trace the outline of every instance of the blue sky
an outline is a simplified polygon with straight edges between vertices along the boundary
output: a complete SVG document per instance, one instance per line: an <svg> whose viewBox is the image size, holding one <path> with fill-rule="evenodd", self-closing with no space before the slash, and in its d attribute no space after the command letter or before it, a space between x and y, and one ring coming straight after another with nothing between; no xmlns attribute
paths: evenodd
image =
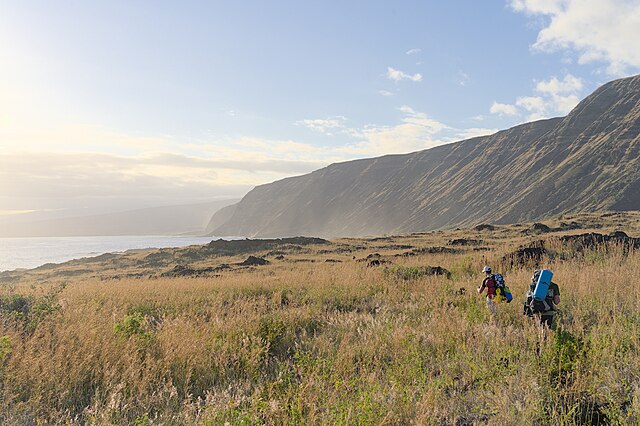
<svg viewBox="0 0 640 426"><path fill-rule="evenodd" d="M640 54L636 45L640 37L640 0L563 0L342 2L328 1L227 1L170 1L49 2L0 0L0 215L42 210L119 210L150 205L176 204L243 195L253 186L313 170L336 161L419 150L481 134L486 134L530 120L566 114L576 103L606 81L640 72Z"/></svg>

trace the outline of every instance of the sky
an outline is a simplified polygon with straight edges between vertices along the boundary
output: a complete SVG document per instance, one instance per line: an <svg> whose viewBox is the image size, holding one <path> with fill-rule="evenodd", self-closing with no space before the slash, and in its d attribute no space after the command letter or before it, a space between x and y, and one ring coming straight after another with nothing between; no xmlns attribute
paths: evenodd
<svg viewBox="0 0 640 426"><path fill-rule="evenodd" d="M112 211L240 197L255 186L312 171L338 161L415 151L505 129L527 121L565 115L582 99L606 81L640 73L640 0L339 1L84 1L0 0L0 217L51 212L58 215Z"/></svg>

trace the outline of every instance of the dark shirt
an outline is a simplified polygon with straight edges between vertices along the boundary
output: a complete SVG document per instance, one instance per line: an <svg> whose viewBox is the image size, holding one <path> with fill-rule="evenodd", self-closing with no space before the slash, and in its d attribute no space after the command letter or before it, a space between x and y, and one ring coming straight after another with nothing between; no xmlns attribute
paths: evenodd
<svg viewBox="0 0 640 426"><path fill-rule="evenodd" d="M555 297L560 295L559 286L555 283L551 281L545 300L550 307L550 309L544 312L542 315L554 315L556 310L555 305L553 301Z"/></svg>

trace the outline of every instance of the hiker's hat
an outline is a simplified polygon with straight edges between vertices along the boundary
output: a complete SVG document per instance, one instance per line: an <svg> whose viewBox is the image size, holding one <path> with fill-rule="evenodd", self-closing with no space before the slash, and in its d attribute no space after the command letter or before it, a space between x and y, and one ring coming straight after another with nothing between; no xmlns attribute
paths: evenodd
<svg viewBox="0 0 640 426"><path fill-rule="evenodd" d="M484 267L482 271L482 272L486 273L487 272L491 272L491 268L488 266L484 266Z"/></svg>

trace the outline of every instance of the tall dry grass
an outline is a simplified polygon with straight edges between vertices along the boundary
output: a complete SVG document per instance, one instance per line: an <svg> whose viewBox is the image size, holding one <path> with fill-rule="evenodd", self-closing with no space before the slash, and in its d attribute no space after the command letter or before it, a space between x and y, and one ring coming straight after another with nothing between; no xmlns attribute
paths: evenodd
<svg viewBox="0 0 640 426"><path fill-rule="evenodd" d="M237 272L214 278L139 279L109 282L81 281L3 287L0 335L0 424L271 424L456 424L640 424L640 254L617 250L597 251L547 262L561 288L562 300L554 331L546 332L520 313L532 268L503 271L516 299L510 304L501 304L495 317L475 292L483 263L496 264L503 253L419 256L398 261L401 266L442 265L452 272L451 278L423 276L402 279L390 269L367 267L362 263L273 264L251 272ZM7 301L22 297L27 308L9 310Z"/></svg>

